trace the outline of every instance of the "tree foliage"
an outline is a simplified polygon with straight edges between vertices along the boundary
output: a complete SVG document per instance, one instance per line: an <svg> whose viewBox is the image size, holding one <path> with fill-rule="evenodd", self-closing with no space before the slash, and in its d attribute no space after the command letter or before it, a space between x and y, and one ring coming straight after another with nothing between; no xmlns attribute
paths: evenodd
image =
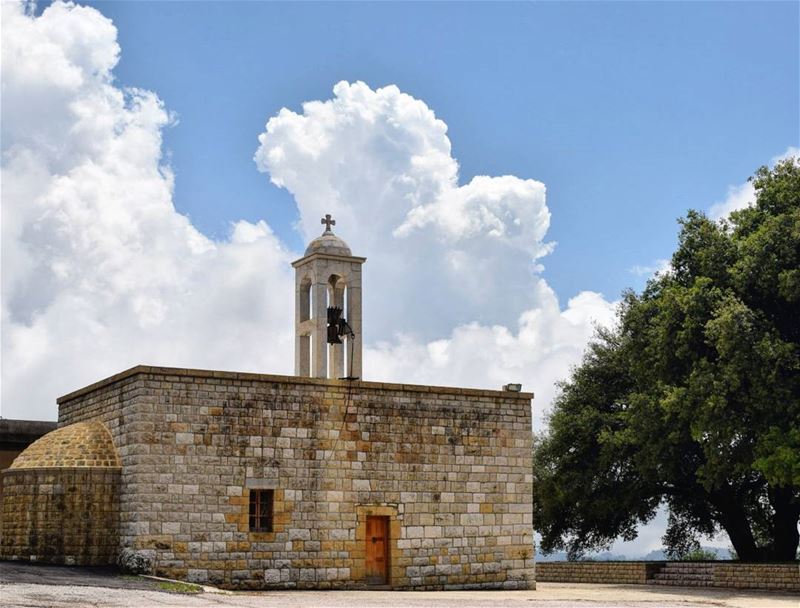
<svg viewBox="0 0 800 608"><path fill-rule="evenodd" d="M761 167L752 179L756 194L755 204L716 222L695 211L681 220L680 238L669 269L650 280L641 294L625 292L614 329L599 329L582 362L561 386L546 435L537 439L535 454L535 520L546 552L564 548L573 557L608 546L615 538L634 539L637 525L651 520L662 502L670 510L664 542L672 555L685 555L698 547L697 538L725 530L740 559L751 561L796 559L800 510L800 163L790 159L771 168Z"/></svg>

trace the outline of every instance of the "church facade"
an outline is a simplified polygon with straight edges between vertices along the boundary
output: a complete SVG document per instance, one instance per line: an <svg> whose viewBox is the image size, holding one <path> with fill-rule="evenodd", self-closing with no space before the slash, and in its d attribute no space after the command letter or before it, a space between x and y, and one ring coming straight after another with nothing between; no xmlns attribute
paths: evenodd
<svg viewBox="0 0 800 608"><path fill-rule="evenodd" d="M355 378L361 375L361 264L333 232L328 228L297 262L296 376L287 376L139 366L59 398L59 427L26 449L5 472L0 558L100 565L130 558L160 576L241 589L379 587L397 589L533 588L531 394L506 390L481 390L368 382Z"/></svg>

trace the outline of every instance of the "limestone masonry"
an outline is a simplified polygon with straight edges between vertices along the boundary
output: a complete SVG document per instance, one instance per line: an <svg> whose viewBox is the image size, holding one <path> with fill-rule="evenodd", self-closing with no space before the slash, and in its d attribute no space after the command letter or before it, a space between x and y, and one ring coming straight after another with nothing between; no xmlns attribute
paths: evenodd
<svg viewBox="0 0 800 608"><path fill-rule="evenodd" d="M361 258L354 258L345 244L331 233L332 219L325 218L327 230L295 265L297 272L297 377L139 366L58 399L60 428L28 447L5 473L0 558L81 564L122 563L163 576L236 588L354 588L377 585L396 589L533 588L531 393L377 383L336 377L361 375ZM323 323L329 305L342 309Z"/></svg>
<svg viewBox="0 0 800 608"><path fill-rule="evenodd" d="M797 563L745 563L732 561L702 562L610 562L575 561L571 562L541 562L536 565L536 577L538 582L629 584L732 588L800 592L800 568Z"/></svg>
<svg viewBox="0 0 800 608"><path fill-rule="evenodd" d="M146 552L157 575L240 588L294 587L303 588L353 587L365 585L366 517L385 516L389 522L389 585L394 588L532 587L532 555L530 394L148 367L138 367L59 399L61 434L88 421L104 424L112 436L120 461L118 545ZM256 489L274 489L274 525L272 533L248 531L248 493ZM29 559L6 540L10 530L26 516L9 513L7 501L3 537L3 558ZM39 553L36 559L80 563L80 555L59 555L57 544ZM102 487L113 485L105 476Z"/></svg>

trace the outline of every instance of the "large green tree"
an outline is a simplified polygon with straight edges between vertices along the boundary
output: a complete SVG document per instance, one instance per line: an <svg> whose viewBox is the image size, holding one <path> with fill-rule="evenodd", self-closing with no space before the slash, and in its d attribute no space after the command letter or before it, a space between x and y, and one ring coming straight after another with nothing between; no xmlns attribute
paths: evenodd
<svg viewBox="0 0 800 608"><path fill-rule="evenodd" d="M751 561L796 559L800 510L800 163L789 159L770 169L762 167L752 179L756 194L755 204L716 222L694 211L681 220L680 240L669 270L650 280L642 293L625 292L614 329L599 329L582 362L562 385L545 435L537 439L535 453L535 522L544 552L565 548L572 557L608 546L615 538L634 539L638 525L653 518L660 504L668 506L669 520L664 542L675 556L697 547L697 538L725 530L740 559Z"/></svg>

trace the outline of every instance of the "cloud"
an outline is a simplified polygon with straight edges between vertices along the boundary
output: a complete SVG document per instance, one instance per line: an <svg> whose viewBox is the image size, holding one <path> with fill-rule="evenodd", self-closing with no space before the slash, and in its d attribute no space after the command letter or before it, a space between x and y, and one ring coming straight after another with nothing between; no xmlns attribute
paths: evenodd
<svg viewBox="0 0 800 608"><path fill-rule="evenodd" d="M726 200L713 204L709 210L709 216L715 220L727 217L733 211L744 208L753 204L755 200L755 191L752 183L749 181L739 185L729 186ZM800 158L800 149L793 147L789 147L784 153L771 159L769 165L773 166L778 162L790 158Z"/></svg>
<svg viewBox="0 0 800 608"><path fill-rule="evenodd" d="M554 382L567 376L571 366L578 362L595 323L610 323L614 306L598 294L583 291L562 310L554 293L537 273L543 269L538 261L554 248L546 239L550 219L544 183L511 176L478 176L460 186L457 161L452 155L446 124L423 102L391 86L374 89L362 82L335 84L332 99L303 103L301 114L285 109L268 120L255 157L258 168L295 197L300 214L300 227L307 239L318 235L320 215L331 212L337 219L337 232L347 240L354 252L370 256L365 268L365 333L368 346L364 361L366 378L498 388L505 383L518 380L537 393L537 420L553 398Z"/></svg>
<svg viewBox="0 0 800 608"><path fill-rule="evenodd" d="M120 55L113 24L94 9L56 2L36 18L18 3L2 3L3 158L2 163L2 416L54 419L56 396L138 363L166 364L290 372L291 326L271 319L290 320L292 280L288 265L292 257L265 223L233 223L229 240L216 242L205 237L172 205L173 175L162 157L162 131L172 119L154 92L116 87L111 73Z"/></svg>
<svg viewBox="0 0 800 608"><path fill-rule="evenodd" d="M2 52L21 61L3 61L2 414L7 417L54 418L56 396L138 363L291 373L293 358L293 279L290 261L297 257L264 222L234 221L227 239L211 240L173 207L174 177L163 156L162 131L176 122L154 92L118 86L112 74L120 55L115 26L95 9L55 2L37 17L17 3L2 3ZM305 103L301 114L285 109L270 119L255 156L259 168L294 196L300 212L299 228L307 240L320 233L319 216L330 212L337 218L337 232L369 260L365 267L365 378L496 388L515 380L537 393L536 410L539 423L559 381L578 360L595 323L611 323L613 306L598 293L580 292L563 308L541 275L541 261L554 246L546 239L550 217L543 183L513 176L478 176L461 185L444 122L423 102L391 86L373 90L363 82L336 84L332 99Z"/></svg>
<svg viewBox="0 0 800 608"><path fill-rule="evenodd" d="M663 274L669 271L671 263L669 259L658 259L649 265L635 265L628 270L630 273L640 277L649 277L658 274Z"/></svg>
<svg viewBox="0 0 800 608"><path fill-rule="evenodd" d="M367 340L384 340L396 331L411 331L432 339L454 324L482 321L513 323L531 300L535 261L553 247L544 240L550 221L542 182L510 176L477 176L464 186L458 186L458 163L452 156L446 125L422 102L392 86L373 90L363 82L335 84L332 99L304 103L302 115L286 109L269 119L255 158L259 169L269 174L271 182L292 192L300 212L300 229L307 240L320 234L319 216L330 212L337 220L337 233L344 237L354 251L368 256L365 296L367 309L374 311Z"/></svg>
<svg viewBox="0 0 800 608"><path fill-rule="evenodd" d="M709 216L713 219L717 220L728 216L733 211L744 208L752 204L755 200L755 191L753 186L749 181L743 184L729 187L727 195L724 201L713 204L709 210Z"/></svg>
<svg viewBox="0 0 800 608"><path fill-rule="evenodd" d="M497 388L509 382L522 382L524 390L535 391L534 426L540 431L545 425L545 418L556 392L555 382L568 376L572 366L578 362L596 324L609 325L614 321L613 307L598 293L583 292L569 301L566 310L559 309L557 297L543 279L536 279L535 285L539 307L524 311L515 326L468 324L456 327L446 338L425 342L403 334L397 334L392 341L380 342L367 349L365 356L366 374L372 377L390 377L413 383Z"/></svg>

